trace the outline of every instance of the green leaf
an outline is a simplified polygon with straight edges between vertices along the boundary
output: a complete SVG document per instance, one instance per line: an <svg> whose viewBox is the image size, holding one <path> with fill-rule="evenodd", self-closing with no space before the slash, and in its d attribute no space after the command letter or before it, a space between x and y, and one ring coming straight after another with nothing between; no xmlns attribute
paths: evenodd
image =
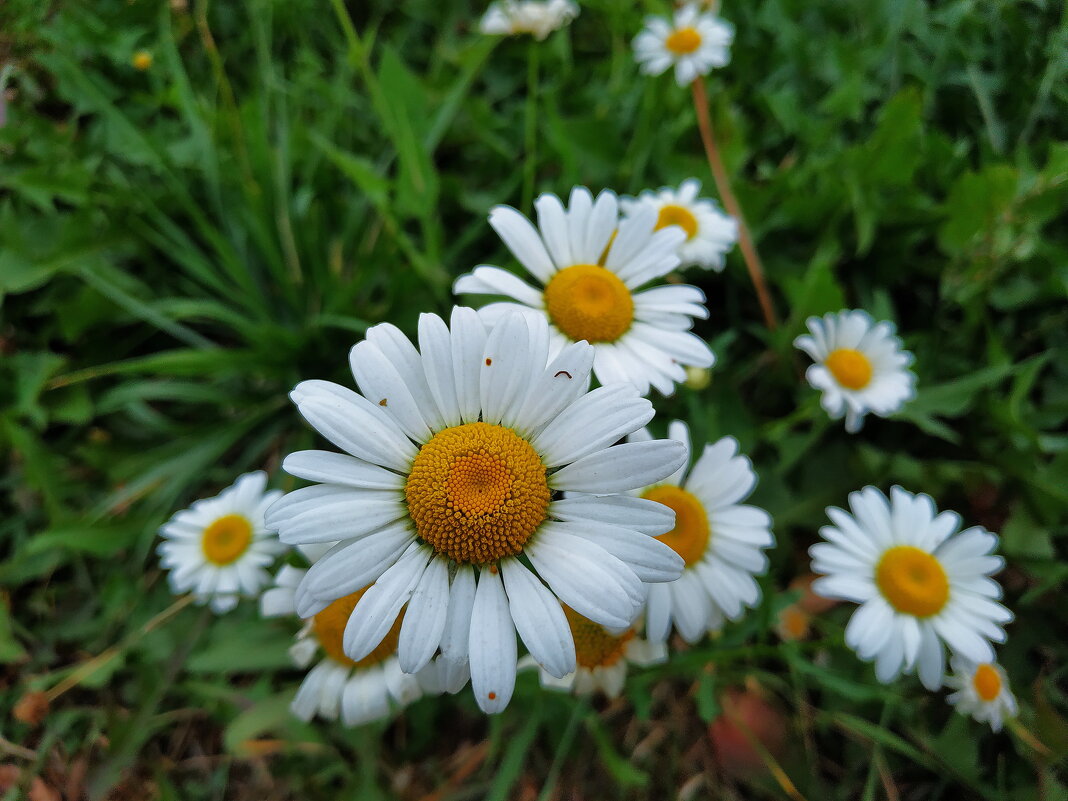
<svg viewBox="0 0 1068 801"><path fill-rule="evenodd" d="M116 524L74 524L52 528L36 535L29 541L26 550L27 554L35 554L58 548L100 556L110 556L133 545L143 532L143 528L135 523Z"/></svg>
<svg viewBox="0 0 1068 801"><path fill-rule="evenodd" d="M930 386L919 385L916 398L909 403L902 412L902 416L932 415L954 418L962 415L970 409L982 390L995 386L1019 369L1019 365L1003 364L980 369L969 375L941 384Z"/></svg>
<svg viewBox="0 0 1068 801"><path fill-rule="evenodd" d="M0 600L0 663L6 664L23 660L26 656L25 650L15 638L12 626L12 622L8 605Z"/></svg>
<svg viewBox="0 0 1068 801"><path fill-rule="evenodd" d="M289 707L296 691L288 690L284 692L258 701L235 717L224 729L223 742L227 751L238 756L249 756L253 754L245 747L245 743L267 732L274 731L282 727L294 717Z"/></svg>
<svg viewBox="0 0 1068 801"><path fill-rule="evenodd" d="M952 186L945 204L947 218L939 230L938 242L945 253L953 255L968 251L975 241L983 237L989 238L1003 216L1007 214L1015 197L1019 180L1019 171L1008 165L993 165L977 173L972 172L961 175Z"/></svg>

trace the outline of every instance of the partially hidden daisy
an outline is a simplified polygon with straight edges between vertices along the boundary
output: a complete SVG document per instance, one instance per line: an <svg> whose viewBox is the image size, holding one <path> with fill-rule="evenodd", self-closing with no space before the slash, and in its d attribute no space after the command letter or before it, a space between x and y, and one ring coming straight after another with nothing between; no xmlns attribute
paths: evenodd
<svg viewBox="0 0 1068 801"><path fill-rule="evenodd" d="M799 336L793 343L816 362L807 369L806 378L813 387L822 391L821 404L833 419L845 418L846 431L853 433L859 431L863 425L865 414L870 413L887 418L915 396L915 376L909 368L913 360L912 354L904 350L891 322L876 322L862 310L844 310L819 317L811 317L805 322L810 334Z"/></svg>
<svg viewBox="0 0 1068 801"><path fill-rule="evenodd" d="M538 40L543 40L552 32L565 26L579 14L579 7L571 0L501 0L490 5L480 21L479 28L482 33L494 35L509 35L530 34Z"/></svg>
<svg viewBox="0 0 1068 801"><path fill-rule="evenodd" d="M158 531L163 539L157 548L161 567L169 571L168 580L174 593L192 592L198 604L209 603L214 612L223 613L234 608L241 596L256 596L271 578L266 570L286 548L265 524L265 510L283 495L281 491L265 491L267 476L263 471L244 474L217 496L196 501L190 508L178 512Z"/></svg>
<svg viewBox="0 0 1068 801"><path fill-rule="evenodd" d="M492 303L479 311L489 322L516 310L546 319L551 325L551 355L573 342L586 341L595 347L594 373L601 385L627 381L647 395L651 386L666 395L673 393L675 384L686 380L685 366L711 367L715 357L706 343L690 331L694 318L707 318L703 292L696 287L674 284L638 289L667 274L679 264L678 248L687 238L682 228L674 225L656 231L658 215L653 208L640 208L630 218L621 221L617 196L607 189L594 198L585 187L574 187L566 209L557 196L543 193L537 200L538 228L512 207L498 206L491 211L488 221L515 257L539 284L536 288L500 267L481 265L455 281L455 293L504 295L517 302Z"/></svg>
<svg viewBox="0 0 1068 801"><path fill-rule="evenodd" d="M683 181L677 190L666 186L658 191L646 190L634 199L623 198L620 203L624 213L628 218L644 207L651 207L657 214L656 231L674 224L683 229L688 237L678 249L682 267L694 265L719 272L723 270L725 263L725 255L738 240L738 225L736 220L723 212L712 199L698 197L701 186L700 180L691 178Z"/></svg>
<svg viewBox="0 0 1068 801"><path fill-rule="evenodd" d="M685 449L670 440L613 445L653 417L652 405L626 383L587 391L594 349L586 343L570 344L549 361L550 335L544 318L507 315L489 330L473 309L455 308L449 326L434 314L420 316L418 350L394 325L374 325L350 353L350 365L362 394L325 381L304 381L290 393L300 412L319 432L346 452L303 451L288 456L282 464L287 473L319 483L288 494L270 510L269 519L286 543L339 542L311 567L297 589L296 608L300 617L312 617L338 599L372 584L350 614L342 640L344 655L357 662L375 650L407 606L398 634L398 659L404 672L416 673L440 651L443 661L456 665L468 660L475 699L486 712L503 710L512 695L517 659L516 632L539 664L560 677L576 669L574 643L560 602L604 625L626 628L640 613L647 582L674 580L682 569L681 558L653 537L674 525L670 510L622 494L668 475L681 465ZM590 498L561 498L563 491L588 493Z"/></svg>
<svg viewBox="0 0 1068 801"><path fill-rule="evenodd" d="M345 726L356 726L386 717L393 711L409 704L426 694L436 694L445 689L439 663L432 661L414 675L405 674L401 669L396 654L401 622L400 617L375 650L359 661L351 660L345 655L342 644L344 630L350 613L367 588L362 588L331 603L306 621L289 653L299 668L308 668L320 650L323 656L306 674L291 704L291 711L300 719L308 721L317 716L327 720L341 719ZM277 574L274 585L261 596L261 612L266 617L296 616L296 590L308 571L285 564ZM467 682L465 673L450 690L457 691Z"/></svg>
<svg viewBox="0 0 1068 801"><path fill-rule="evenodd" d="M647 666L664 662L668 657L665 643L652 643L640 636L640 625L636 624L621 631L608 629L565 607L565 612L575 643L577 666L575 671L563 677L555 677L543 668L539 670L540 681L543 687L567 691L577 695L587 695L599 692L610 698L618 698L624 686L629 665ZM536 665L532 659L525 657L520 666Z"/></svg>
<svg viewBox="0 0 1068 801"><path fill-rule="evenodd" d="M645 28L634 40L635 57L643 74L659 75L674 65L676 80L679 86L685 86L699 76L709 73L712 69L725 66L730 60L730 47L734 37L734 27L711 12L702 10L692 2L676 10L672 20L652 16L646 18Z"/></svg>
<svg viewBox="0 0 1068 801"><path fill-rule="evenodd" d="M1002 589L990 576L1002 569L1003 559L993 554L999 538L978 526L958 532L961 517L950 511L938 513L931 497L894 487L889 498L872 486L848 495L850 513L832 506L826 510L833 524L820 529L824 541L810 547L813 572L823 574L811 587L817 595L861 604L846 626L845 641L864 661L874 660L876 676L883 684L916 668L921 682L932 691L942 686L945 661L944 642L955 655L976 662L992 662L994 654L991 642L1005 642L1004 624L1012 620L1012 613L998 602Z"/></svg>
<svg viewBox="0 0 1068 801"><path fill-rule="evenodd" d="M1002 667L994 662L975 663L961 658L954 658L951 662L954 672L946 681L946 685L957 690L946 697L948 702L954 705L959 713L972 716L976 721L989 723L993 732L999 732L1007 719L1016 717L1018 710L1016 699L1010 689L1006 673Z"/></svg>
<svg viewBox="0 0 1068 801"><path fill-rule="evenodd" d="M741 503L752 491L757 479L748 458L738 453L738 442L730 436L706 446L691 470L687 471L691 446L687 425L675 420L669 427L669 438L684 445L687 453L686 463L664 481L642 489L639 497L662 504L675 512L675 528L657 538L672 548L686 562L682 576L675 582L650 586L646 614L646 634L651 641L664 642L673 624L685 641L693 644L711 630L719 629L725 619L735 620L761 600L761 590L754 577L765 572L769 562L763 550L774 545L770 515L762 509ZM649 436L644 430L630 439L639 440Z"/></svg>

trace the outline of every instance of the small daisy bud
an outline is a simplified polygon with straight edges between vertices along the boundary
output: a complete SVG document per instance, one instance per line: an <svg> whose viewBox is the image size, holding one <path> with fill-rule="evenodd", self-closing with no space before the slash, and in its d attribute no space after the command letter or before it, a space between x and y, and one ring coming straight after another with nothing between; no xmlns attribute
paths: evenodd
<svg viewBox="0 0 1068 801"><path fill-rule="evenodd" d="M711 382L711 372L708 368L692 367L686 368L686 386L692 390L697 391L703 390L709 386Z"/></svg>
<svg viewBox="0 0 1068 801"><path fill-rule="evenodd" d="M44 692L36 691L31 691L24 694L15 705L12 711L13 717L20 722L35 726L40 724L47 715L49 708L48 696Z"/></svg>
<svg viewBox="0 0 1068 801"><path fill-rule="evenodd" d="M136 52L132 58L131 63L134 68L143 72L151 68L153 61L153 56L147 51L141 50Z"/></svg>

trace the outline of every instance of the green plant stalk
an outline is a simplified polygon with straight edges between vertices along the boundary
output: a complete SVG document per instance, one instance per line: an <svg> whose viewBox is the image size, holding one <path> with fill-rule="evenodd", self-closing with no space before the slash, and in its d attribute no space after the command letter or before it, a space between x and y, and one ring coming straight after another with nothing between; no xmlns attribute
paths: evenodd
<svg viewBox="0 0 1068 801"><path fill-rule="evenodd" d="M532 40L528 49L527 91L524 115L524 171L521 208L525 214L532 206L537 164L537 98L539 90L539 44Z"/></svg>

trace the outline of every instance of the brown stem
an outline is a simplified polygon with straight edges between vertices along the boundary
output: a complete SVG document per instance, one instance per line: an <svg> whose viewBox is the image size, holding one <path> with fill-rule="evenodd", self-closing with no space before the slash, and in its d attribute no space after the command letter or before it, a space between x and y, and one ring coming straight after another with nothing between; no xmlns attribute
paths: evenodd
<svg viewBox="0 0 1068 801"><path fill-rule="evenodd" d="M702 77L698 75L691 84L695 110L702 140L708 161L720 196L728 213L738 221L739 246L759 301L767 327L771 330L778 328L778 321L764 275L764 270L739 204L731 188L728 176L714 137L706 94Z"/></svg>

